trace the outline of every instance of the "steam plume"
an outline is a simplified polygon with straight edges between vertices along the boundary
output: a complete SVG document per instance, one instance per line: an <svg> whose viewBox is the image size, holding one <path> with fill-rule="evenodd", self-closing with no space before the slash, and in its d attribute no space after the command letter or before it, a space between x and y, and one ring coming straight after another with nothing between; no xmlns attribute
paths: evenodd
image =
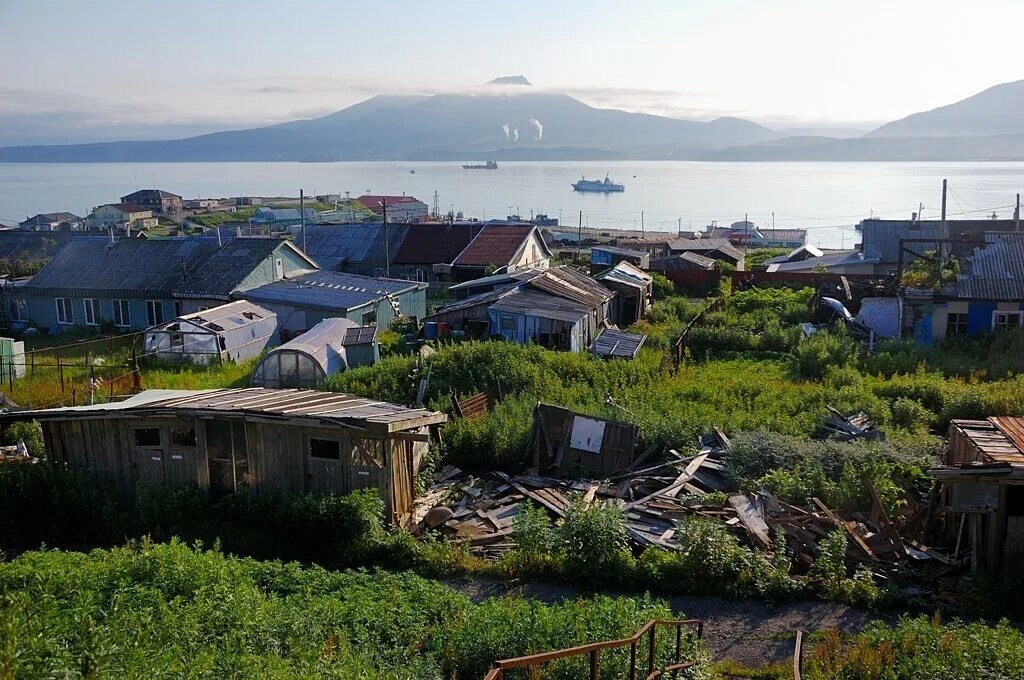
<svg viewBox="0 0 1024 680"><path fill-rule="evenodd" d="M532 117L529 121L536 129L536 140L541 141L543 138L543 126L540 121Z"/></svg>
<svg viewBox="0 0 1024 680"><path fill-rule="evenodd" d="M519 137L519 129L514 127L513 132L513 141L517 142Z"/></svg>
<svg viewBox="0 0 1024 680"><path fill-rule="evenodd" d="M510 125L507 123L503 123L501 127L507 140L509 139L510 135Z"/></svg>

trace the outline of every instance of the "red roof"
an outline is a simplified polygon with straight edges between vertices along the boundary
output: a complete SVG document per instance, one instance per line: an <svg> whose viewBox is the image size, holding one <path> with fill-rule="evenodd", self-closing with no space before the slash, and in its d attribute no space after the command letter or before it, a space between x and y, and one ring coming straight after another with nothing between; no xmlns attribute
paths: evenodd
<svg viewBox="0 0 1024 680"><path fill-rule="evenodd" d="M410 224L406 235L393 260L392 264L444 264L451 263L469 244L479 228L475 225L421 224Z"/></svg>
<svg viewBox="0 0 1024 680"><path fill-rule="evenodd" d="M458 256L453 263L454 265L471 266L484 266L491 265L502 267L509 264L536 228L531 225L487 225Z"/></svg>
<svg viewBox="0 0 1024 680"><path fill-rule="evenodd" d="M370 195L364 195L357 198L356 200L368 209L372 211L376 212L380 209L383 202L386 201L387 205L391 206L405 203L418 202L417 198L410 196Z"/></svg>

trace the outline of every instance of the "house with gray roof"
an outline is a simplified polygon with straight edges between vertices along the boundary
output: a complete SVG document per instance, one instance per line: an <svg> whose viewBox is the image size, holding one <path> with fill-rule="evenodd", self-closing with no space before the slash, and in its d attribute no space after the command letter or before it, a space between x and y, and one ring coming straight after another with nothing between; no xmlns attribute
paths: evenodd
<svg viewBox="0 0 1024 680"><path fill-rule="evenodd" d="M321 269L378 277L385 276L390 264L394 262L408 229L408 224L388 224L386 228L380 223L357 223L340 225L307 225L305 231L305 244L304 251L320 265Z"/></svg>
<svg viewBox="0 0 1024 680"><path fill-rule="evenodd" d="M110 326L124 331L142 329L159 324L185 313L204 310L230 300L235 292L267 283L291 274L316 268L316 264L290 243L281 240L240 237L218 243L218 239L204 238L124 239L86 238L71 240L17 293L26 321L43 328L63 330L78 326Z"/></svg>

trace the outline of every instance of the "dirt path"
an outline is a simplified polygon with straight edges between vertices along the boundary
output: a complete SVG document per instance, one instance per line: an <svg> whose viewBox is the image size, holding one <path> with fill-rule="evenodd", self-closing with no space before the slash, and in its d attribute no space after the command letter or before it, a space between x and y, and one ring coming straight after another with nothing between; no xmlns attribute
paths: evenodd
<svg viewBox="0 0 1024 680"><path fill-rule="evenodd" d="M676 616L705 619L704 638L714 660L731 659L750 666L762 666L792 658L795 631L801 629L807 632L832 628L847 632L857 632L868 622L880 617L876 614L842 604L813 601L772 604L755 600L732 600L707 596L682 596L666 598ZM508 594L515 594L549 603L553 603L588 594L572 587L538 582L515 583L483 578L457 578L444 581L450 586L462 592L475 601Z"/></svg>

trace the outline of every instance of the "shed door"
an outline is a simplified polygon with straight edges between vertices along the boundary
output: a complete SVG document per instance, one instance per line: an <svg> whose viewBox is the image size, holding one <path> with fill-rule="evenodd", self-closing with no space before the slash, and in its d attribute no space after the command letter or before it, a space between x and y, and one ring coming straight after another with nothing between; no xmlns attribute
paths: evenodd
<svg viewBox="0 0 1024 680"><path fill-rule="evenodd" d="M308 479L307 490L316 494L344 493L349 490L345 477L347 470L347 456L348 442L339 436L323 435L306 436L306 452L308 460Z"/></svg>
<svg viewBox="0 0 1024 680"><path fill-rule="evenodd" d="M165 481L164 466L164 459L165 451L163 447L162 428L154 425L133 427L130 433L134 463L138 481L159 482Z"/></svg>
<svg viewBox="0 0 1024 680"><path fill-rule="evenodd" d="M205 424L206 442L211 493L216 495L230 493L249 484L247 446L245 435L245 422L239 421L206 420Z"/></svg>
<svg viewBox="0 0 1024 680"><path fill-rule="evenodd" d="M380 439L358 438L351 438L351 490L370 488L384 489L388 478L386 467L385 448L385 441Z"/></svg>
<svg viewBox="0 0 1024 680"><path fill-rule="evenodd" d="M169 427L169 446L164 462L165 477L169 481L182 481L195 482L198 470L196 432L194 425L184 425Z"/></svg>

